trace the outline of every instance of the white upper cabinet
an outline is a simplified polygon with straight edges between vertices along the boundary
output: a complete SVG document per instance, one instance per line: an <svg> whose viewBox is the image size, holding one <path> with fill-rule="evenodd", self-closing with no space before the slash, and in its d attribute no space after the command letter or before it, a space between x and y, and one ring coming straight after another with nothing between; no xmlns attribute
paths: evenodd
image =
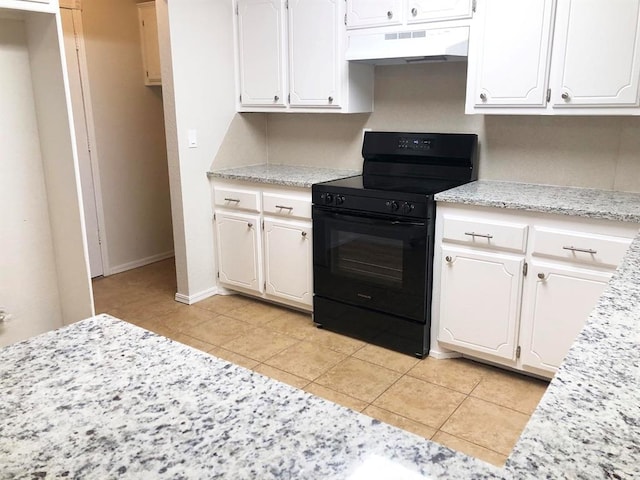
<svg viewBox="0 0 640 480"><path fill-rule="evenodd" d="M340 63L341 43L338 29L340 25L340 13L339 2L344 0L289 0L289 60L290 106L306 106L335 107L340 106ZM316 28L319 23L324 28Z"/></svg>
<svg viewBox="0 0 640 480"><path fill-rule="evenodd" d="M284 4L283 0L237 0L238 59L240 92L240 104L248 106L284 106L286 93L285 72L286 61L284 56L286 41L286 24Z"/></svg>
<svg viewBox="0 0 640 480"><path fill-rule="evenodd" d="M470 18L472 14L472 0L409 0L407 3L407 22L412 23L447 20Z"/></svg>
<svg viewBox="0 0 640 480"><path fill-rule="evenodd" d="M339 112L344 113L371 112L373 108L373 65L347 63L345 56L346 27L345 23L345 0L238 0L236 11L238 110L244 112L258 111L309 112Z"/></svg>
<svg viewBox="0 0 640 480"><path fill-rule="evenodd" d="M477 12L473 20L470 39L466 113L616 115L640 115L640 0L617 0L610 2L599 0L531 0L514 2L507 0L478 0Z"/></svg>
<svg viewBox="0 0 640 480"><path fill-rule="evenodd" d="M547 80L547 71L550 53L552 6L552 0L534 1L492 0L482 4L478 12L471 32L469 74L474 81L469 82L468 98L474 107L517 106L533 106L542 107L546 104Z"/></svg>
<svg viewBox="0 0 640 480"><path fill-rule="evenodd" d="M402 12L404 11L403 4L403 0L349 0L347 3L347 24L348 28L363 28L397 25L402 24Z"/></svg>
<svg viewBox="0 0 640 480"><path fill-rule="evenodd" d="M377 0L347 0L347 29L381 27L405 24L464 19L472 17L472 0L387 0L383 1Z"/></svg>
<svg viewBox="0 0 640 480"><path fill-rule="evenodd" d="M590 106L639 106L638 98L640 78L640 0L617 0L613 1L591 0L560 0L557 7L551 82L552 93L551 100L554 108Z"/></svg>

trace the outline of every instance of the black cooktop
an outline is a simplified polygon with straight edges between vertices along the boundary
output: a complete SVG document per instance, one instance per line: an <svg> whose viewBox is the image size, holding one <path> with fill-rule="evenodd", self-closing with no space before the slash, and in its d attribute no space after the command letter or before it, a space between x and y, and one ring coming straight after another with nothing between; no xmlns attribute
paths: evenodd
<svg viewBox="0 0 640 480"><path fill-rule="evenodd" d="M460 185L460 182L456 181L436 179L423 179L413 182L408 182L406 178L390 177L380 179L370 178L362 175L340 179L317 184L321 188L326 188L336 192L340 191L369 196L377 195L386 196L390 193L405 193L423 195L431 195L454 187Z"/></svg>
<svg viewBox="0 0 640 480"><path fill-rule="evenodd" d="M477 134L410 133L392 132L365 132L362 152L364 160L362 175L312 185L312 198L314 205L332 208L424 218L430 215L424 205L432 203L434 194L477 179Z"/></svg>

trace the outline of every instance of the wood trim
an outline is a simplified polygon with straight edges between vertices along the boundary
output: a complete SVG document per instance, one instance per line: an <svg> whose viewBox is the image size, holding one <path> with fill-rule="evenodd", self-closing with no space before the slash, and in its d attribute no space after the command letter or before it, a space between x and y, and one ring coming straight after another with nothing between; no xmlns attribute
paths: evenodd
<svg viewBox="0 0 640 480"><path fill-rule="evenodd" d="M64 8L81 10L81 0L59 0L59 4L60 8Z"/></svg>

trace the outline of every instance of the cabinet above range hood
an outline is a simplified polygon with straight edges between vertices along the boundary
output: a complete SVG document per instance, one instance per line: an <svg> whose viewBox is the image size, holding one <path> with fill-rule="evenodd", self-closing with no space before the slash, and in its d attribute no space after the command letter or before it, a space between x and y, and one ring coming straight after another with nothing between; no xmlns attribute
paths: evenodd
<svg viewBox="0 0 640 480"><path fill-rule="evenodd" d="M358 33L354 32L349 34L346 55L346 60L379 65L388 65L450 61L462 61L466 60L468 49L469 27L465 26L435 29L403 29L396 31L390 31L370 33Z"/></svg>

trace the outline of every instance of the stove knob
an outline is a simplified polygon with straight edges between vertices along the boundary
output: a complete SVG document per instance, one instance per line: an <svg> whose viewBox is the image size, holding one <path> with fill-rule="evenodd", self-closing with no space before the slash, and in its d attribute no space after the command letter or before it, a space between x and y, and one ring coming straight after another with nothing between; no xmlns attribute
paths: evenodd
<svg viewBox="0 0 640 480"><path fill-rule="evenodd" d="M329 193L326 193L321 195L321 199L323 200L325 204L331 204L333 201L333 195Z"/></svg>
<svg viewBox="0 0 640 480"><path fill-rule="evenodd" d="M414 209L415 208L413 204L406 202L402 205L402 212L406 214L407 214L411 213Z"/></svg>
<svg viewBox="0 0 640 480"><path fill-rule="evenodd" d="M398 210L399 206L396 201L387 201L385 205L391 212L394 212Z"/></svg>
<svg viewBox="0 0 640 480"><path fill-rule="evenodd" d="M335 199L336 205L342 205L344 203L345 199L345 197L341 195L337 195Z"/></svg>

